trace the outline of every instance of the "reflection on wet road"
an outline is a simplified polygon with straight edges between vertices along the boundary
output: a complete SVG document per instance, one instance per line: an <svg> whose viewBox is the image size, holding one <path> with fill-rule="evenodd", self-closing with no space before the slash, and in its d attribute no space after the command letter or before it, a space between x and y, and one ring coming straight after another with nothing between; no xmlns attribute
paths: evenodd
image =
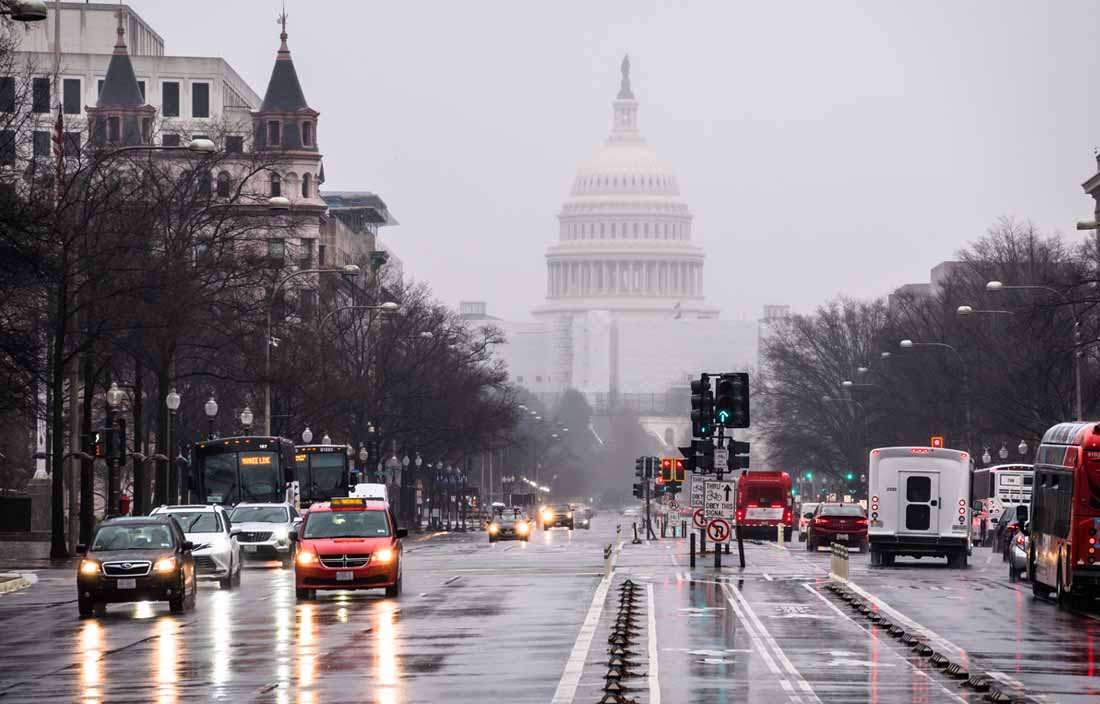
<svg viewBox="0 0 1100 704"><path fill-rule="evenodd" d="M0 596L0 700L18 702L148 702L237 701L312 704L335 702L599 702L606 682L609 640L620 606L619 587L627 577L641 586L637 618L633 623L625 694L637 702L977 702L985 695L963 687L878 624L861 617L825 589L828 554L765 543L748 544L746 571L729 565L717 573L707 559L689 570L684 540L622 546L610 577L605 577L602 547L616 541L613 515L586 531L537 532L530 542L489 543L481 533L422 536L407 543L404 594L393 600L373 592L336 592L304 604L295 601L292 574L272 565L250 566L238 591L203 584L196 609L176 617L162 604L114 605L92 620L78 619L71 572L41 569L35 588ZM987 673L1035 701L1094 702L1100 699L1096 658L1100 624L1096 614L1060 612L1054 605L1032 600L1028 583L1009 583L999 558L977 549L968 570L953 570L926 560L871 570L864 555L852 556L852 582L884 618L925 635L938 651L973 672Z"/></svg>

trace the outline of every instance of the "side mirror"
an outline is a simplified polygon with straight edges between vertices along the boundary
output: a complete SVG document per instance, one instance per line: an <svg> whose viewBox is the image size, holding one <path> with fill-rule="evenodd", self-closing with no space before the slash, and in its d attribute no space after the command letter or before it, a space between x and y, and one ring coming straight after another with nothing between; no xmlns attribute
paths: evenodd
<svg viewBox="0 0 1100 704"><path fill-rule="evenodd" d="M231 537L233 537L237 536L242 532L240 528L234 527L232 527L229 533Z"/></svg>
<svg viewBox="0 0 1100 704"><path fill-rule="evenodd" d="M181 543L181 550L185 552L191 552L194 548L194 543L191 541L186 541L186 540Z"/></svg>
<svg viewBox="0 0 1100 704"><path fill-rule="evenodd" d="M303 518L299 517L294 517L291 522L293 526L297 526L301 524Z"/></svg>
<svg viewBox="0 0 1100 704"><path fill-rule="evenodd" d="M291 542L295 542L299 540L299 532L296 526L295 528L289 531L288 534L289 539Z"/></svg>
<svg viewBox="0 0 1100 704"><path fill-rule="evenodd" d="M80 555L85 555L87 552L87 545L83 544L78 544L76 547L76 553Z"/></svg>
<svg viewBox="0 0 1100 704"><path fill-rule="evenodd" d="M813 513L812 512L809 512L802 515L806 518L811 518L813 517Z"/></svg>
<svg viewBox="0 0 1100 704"><path fill-rule="evenodd" d="M408 530L404 528L398 528L396 531L396 537L399 539L408 537Z"/></svg>
<svg viewBox="0 0 1100 704"><path fill-rule="evenodd" d="M1030 523L1028 522L1024 522L1022 530L1025 534L1029 534L1030 530Z"/></svg>

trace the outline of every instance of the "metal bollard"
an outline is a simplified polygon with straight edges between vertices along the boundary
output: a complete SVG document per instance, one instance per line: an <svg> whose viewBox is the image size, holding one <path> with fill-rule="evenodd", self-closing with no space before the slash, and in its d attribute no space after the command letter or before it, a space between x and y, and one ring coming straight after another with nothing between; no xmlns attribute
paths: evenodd
<svg viewBox="0 0 1100 704"><path fill-rule="evenodd" d="M604 558L605 576L610 576L612 569L612 562L613 546L609 543L604 550Z"/></svg>
<svg viewBox="0 0 1100 704"><path fill-rule="evenodd" d="M848 547L835 542L831 543L830 570L830 581L836 581L847 582L849 579L849 570L850 560Z"/></svg>
<svg viewBox="0 0 1100 704"><path fill-rule="evenodd" d="M681 538L687 536L687 521L682 519L681 524Z"/></svg>
<svg viewBox="0 0 1100 704"><path fill-rule="evenodd" d="M694 568L696 565L696 537L694 533L691 533L689 537L690 561L690 567Z"/></svg>
<svg viewBox="0 0 1100 704"><path fill-rule="evenodd" d="M782 524L777 524L777 544L781 549L784 545L784 529Z"/></svg>
<svg viewBox="0 0 1100 704"><path fill-rule="evenodd" d="M642 544L638 534L638 525L635 521L633 524L632 522L634 536L633 537L632 544Z"/></svg>

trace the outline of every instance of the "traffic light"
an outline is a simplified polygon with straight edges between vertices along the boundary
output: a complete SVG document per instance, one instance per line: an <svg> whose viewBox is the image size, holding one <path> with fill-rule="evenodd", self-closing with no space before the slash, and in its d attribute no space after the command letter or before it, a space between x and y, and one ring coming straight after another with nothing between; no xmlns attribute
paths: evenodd
<svg viewBox="0 0 1100 704"><path fill-rule="evenodd" d="M855 478L855 476L853 472L850 471L845 474L845 480L849 482L852 482Z"/></svg>
<svg viewBox="0 0 1100 704"><path fill-rule="evenodd" d="M642 499L644 498L644 483L633 483L633 495L635 498Z"/></svg>
<svg viewBox="0 0 1100 704"><path fill-rule="evenodd" d="M747 373L725 373L719 378L716 388L716 397L714 403L714 421L728 428L749 428L749 381Z"/></svg>
<svg viewBox="0 0 1100 704"><path fill-rule="evenodd" d="M930 446L934 448L944 448L944 440L942 436L931 436Z"/></svg>
<svg viewBox="0 0 1100 704"><path fill-rule="evenodd" d="M811 471L805 471L804 474L804 479L807 481L812 481L813 479L813 472Z"/></svg>
<svg viewBox="0 0 1100 704"><path fill-rule="evenodd" d="M645 478L646 474L645 472L648 461L648 457L637 457L635 465L635 477L640 478Z"/></svg>
<svg viewBox="0 0 1100 704"><path fill-rule="evenodd" d="M670 458L661 458L661 471L660 478L663 483L671 483L673 480L673 460Z"/></svg>
<svg viewBox="0 0 1100 704"><path fill-rule="evenodd" d="M711 390L709 374L702 373L699 379L691 382L691 411L690 415L693 436L706 438L713 436L714 406L714 396Z"/></svg>
<svg viewBox="0 0 1100 704"><path fill-rule="evenodd" d="M95 431L86 437L86 450L96 458L105 458L108 454L107 450L106 433L103 431Z"/></svg>
<svg viewBox="0 0 1100 704"><path fill-rule="evenodd" d="M685 460L677 458L673 460L673 466L672 481L677 484L682 484L685 480L685 473L686 469Z"/></svg>

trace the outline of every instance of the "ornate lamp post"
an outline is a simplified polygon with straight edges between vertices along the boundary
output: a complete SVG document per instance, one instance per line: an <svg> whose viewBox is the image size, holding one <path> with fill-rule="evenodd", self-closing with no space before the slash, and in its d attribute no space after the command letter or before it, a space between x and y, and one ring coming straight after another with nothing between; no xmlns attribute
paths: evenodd
<svg viewBox="0 0 1100 704"><path fill-rule="evenodd" d="M119 430L118 411L126 394L113 381L106 395L106 399L109 411L108 426L108 432L114 435L116 441L111 444L111 451L107 456L108 476L107 516L116 516L120 514L120 491L119 460L125 453L125 447L119 445L124 443L124 437Z"/></svg>
<svg viewBox="0 0 1100 704"><path fill-rule="evenodd" d="M175 476L172 447L173 443L172 437L174 429L174 420L181 403L181 396L173 387L165 397L165 403L168 410L168 420L166 436L160 454L167 458L167 461L158 460L154 503L161 505L169 504L172 499L172 492L170 487L174 485L172 480Z"/></svg>
<svg viewBox="0 0 1100 704"><path fill-rule="evenodd" d="M240 414L240 419L243 430L243 434L247 435L251 432L251 428L254 418L253 413L247 404Z"/></svg>
<svg viewBox="0 0 1100 704"><path fill-rule="evenodd" d="M1022 439L1017 447L1018 452L1021 456L1021 460L1024 460L1028 451L1028 444Z"/></svg>
<svg viewBox="0 0 1100 704"><path fill-rule="evenodd" d="M1002 446L998 452L999 458L1003 461L1008 460L1009 452L1005 443L1003 441Z"/></svg>
<svg viewBox="0 0 1100 704"><path fill-rule="evenodd" d="M215 426L215 421L219 408L215 398L212 394L204 406L204 412L208 419L208 439L216 439Z"/></svg>
<svg viewBox="0 0 1100 704"><path fill-rule="evenodd" d="M313 438L313 433L307 425L301 435L303 443L307 444L311 443Z"/></svg>

